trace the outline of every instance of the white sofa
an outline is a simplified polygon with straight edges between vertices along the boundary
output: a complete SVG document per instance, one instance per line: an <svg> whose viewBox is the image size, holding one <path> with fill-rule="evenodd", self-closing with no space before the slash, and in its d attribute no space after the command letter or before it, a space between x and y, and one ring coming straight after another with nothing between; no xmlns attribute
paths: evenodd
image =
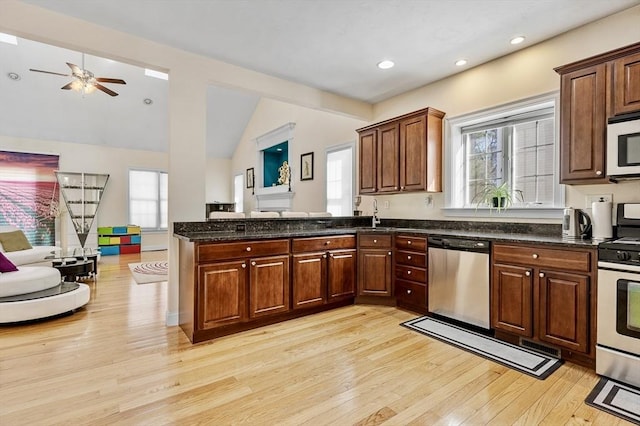
<svg viewBox="0 0 640 426"><path fill-rule="evenodd" d="M55 246L33 246L31 249L7 252L6 253L0 242L0 250L15 266L51 266L51 260L45 258L60 252L60 248ZM0 226L0 233L17 231L18 228L8 225Z"/></svg>

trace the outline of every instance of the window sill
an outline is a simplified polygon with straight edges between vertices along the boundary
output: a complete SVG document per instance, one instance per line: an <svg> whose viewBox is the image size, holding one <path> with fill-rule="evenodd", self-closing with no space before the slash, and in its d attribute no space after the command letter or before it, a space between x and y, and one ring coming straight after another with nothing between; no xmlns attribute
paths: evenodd
<svg viewBox="0 0 640 426"><path fill-rule="evenodd" d="M516 218L539 219L562 219L564 207L543 208L533 207L527 208L511 207L506 210L501 210L499 213L496 209L482 208L441 208L443 216L447 216L489 218L499 219L500 218Z"/></svg>

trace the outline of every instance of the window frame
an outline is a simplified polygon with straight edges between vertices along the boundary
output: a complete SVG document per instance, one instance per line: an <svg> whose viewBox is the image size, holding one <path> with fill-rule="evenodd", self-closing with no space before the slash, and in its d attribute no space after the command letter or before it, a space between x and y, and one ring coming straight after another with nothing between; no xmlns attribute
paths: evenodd
<svg viewBox="0 0 640 426"><path fill-rule="evenodd" d="M354 141L328 147L325 150L325 166L324 189L324 207L325 211L328 211L328 200L327 195L328 185L328 158L330 153L350 149L351 151L351 177L350 181L351 191L351 208L353 208L353 200L356 195L356 148L356 143ZM350 216L354 213L349 210L345 216Z"/></svg>
<svg viewBox="0 0 640 426"><path fill-rule="evenodd" d="M559 183L559 154L560 150L559 131L559 90L547 93L470 113L445 119L445 147L444 151L445 165L445 206L442 210L443 215L448 216L475 217L497 217L493 209L475 206L464 206L464 178L461 168L464 164L461 157L464 153L461 149L463 143L462 128L489 122L503 117L516 115L538 110L544 107L554 107L554 135L555 139L553 168L554 172L554 198L553 206L512 206L508 209L500 212L500 217L511 218L529 218L533 219L548 218L561 218L565 202L565 186ZM503 175L508 172L504 170Z"/></svg>
<svg viewBox="0 0 640 426"><path fill-rule="evenodd" d="M128 170L127 189L127 221L132 223L131 216L131 172L144 172L155 173L158 180L158 188L157 199L156 197L158 207L156 213L157 223L161 225L161 202L162 204L161 193L160 176L166 175L168 181L168 172L158 169L131 168ZM148 232L165 232L169 230L169 223L167 219L167 227L141 227L141 230ZM168 196L167 198L167 209L168 207Z"/></svg>

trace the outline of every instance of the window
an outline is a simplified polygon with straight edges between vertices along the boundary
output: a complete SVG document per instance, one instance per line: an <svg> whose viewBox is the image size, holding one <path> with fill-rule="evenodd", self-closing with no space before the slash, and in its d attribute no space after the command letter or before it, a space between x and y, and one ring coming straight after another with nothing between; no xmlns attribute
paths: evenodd
<svg viewBox="0 0 640 426"><path fill-rule="evenodd" d="M244 210L243 202L244 180L244 174L242 173L234 176L234 194L235 212L243 212Z"/></svg>
<svg viewBox="0 0 640 426"><path fill-rule="evenodd" d="M513 208L553 208L563 206L563 193L557 175L557 145L555 113L558 95L546 95L541 97L449 120L448 149L448 169L447 184L452 190L447 192L447 208L459 209L485 207L478 204L484 187L489 184L499 185L506 183L512 191Z"/></svg>
<svg viewBox="0 0 640 426"><path fill-rule="evenodd" d="M327 149L326 172L326 211L330 212L333 216L348 216L352 215L353 197L353 169L353 143L348 146L344 146Z"/></svg>
<svg viewBox="0 0 640 426"><path fill-rule="evenodd" d="M129 223L137 225L146 230L164 230L168 229L168 176L167 172L153 171L129 170Z"/></svg>

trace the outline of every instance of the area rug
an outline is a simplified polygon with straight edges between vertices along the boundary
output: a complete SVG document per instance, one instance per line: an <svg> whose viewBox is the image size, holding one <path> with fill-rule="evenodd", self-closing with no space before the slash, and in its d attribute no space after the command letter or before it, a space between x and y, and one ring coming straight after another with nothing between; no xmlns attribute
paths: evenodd
<svg viewBox="0 0 640 426"><path fill-rule="evenodd" d="M542 380L546 378L562 364L561 360L492 338L427 316L414 319L401 324L406 327L424 334L503 365Z"/></svg>
<svg viewBox="0 0 640 426"><path fill-rule="evenodd" d="M137 284L143 284L167 281L168 279L168 261L157 261L155 262L132 263L128 264L134 279Z"/></svg>
<svg viewBox="0 0 640 426"><path fill-rule="evenodd" d="M640 389L635 387L611 380L603 376L585 400L585 403L589 405L635 424L640 425Z"/></svg>

